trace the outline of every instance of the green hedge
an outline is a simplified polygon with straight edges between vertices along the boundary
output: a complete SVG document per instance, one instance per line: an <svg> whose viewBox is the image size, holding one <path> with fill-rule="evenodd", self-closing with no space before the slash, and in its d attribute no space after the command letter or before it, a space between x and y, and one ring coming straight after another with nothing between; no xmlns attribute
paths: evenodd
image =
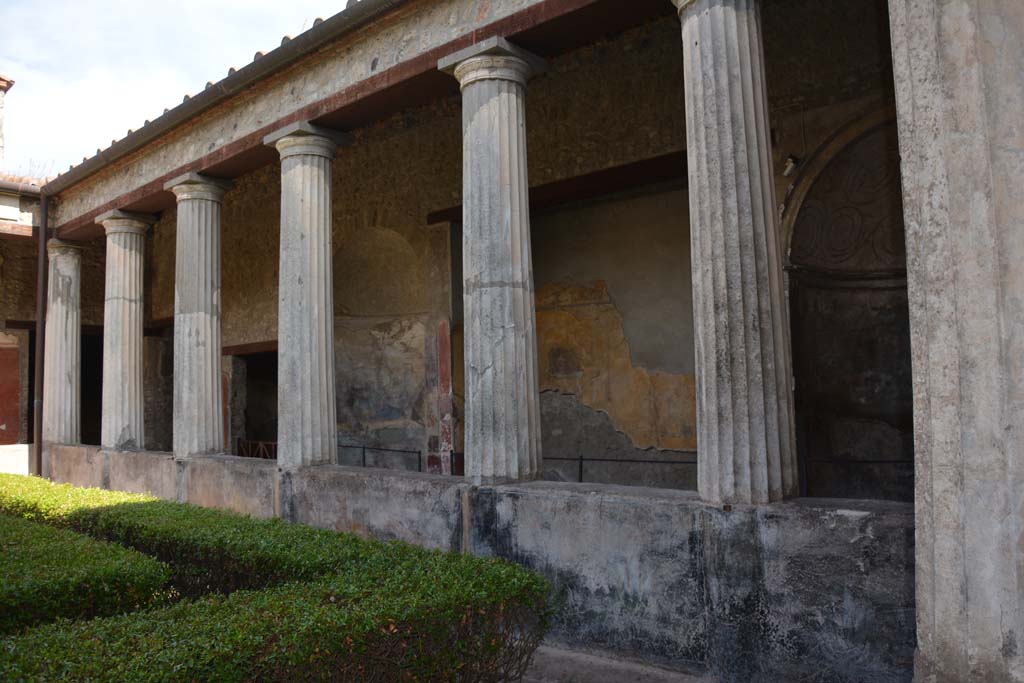
<svg viewBox="0 0 1024 683"><path fill-rule="evenodd" d="M168 566L144 555L110 543L101 542L79 534L12 517L0 516L0 634L6 634L63 617L77 619L119 614L157 601L170 573Z"/></svg>
<svg viewBox="0 0 1024 683"><path fill-rule="evenodd" d="M211 592L227 593L242 589L261 588L281 582L317 578L377 550L381 544L350 535L274 520L259 520L225 511L164 501L149 496L55 484L41 478L0 474L0 512L70 528L100 539L113 541L151 555L172 565L174 585L186 596L196 596Z"/></svg>
<svg viewBox="0 0 1024 683"><path fill-rule="evenodd" d="M381 565L308 583L288 584L261 591L244 591L183 602L169 608L86 622L64 622L1 641L0 680L113 682L270 681L492 681L519 680L543 631L543 590L539 581L516 567L450 555L407 556L380 556Z"/></svg>
<svg viewBox="0 0 1024 683"><path fill-rule="evenodd" d="M0 646L0 680L137 681L409 681L510 681L519 677L548 626L548 582L525 569L503 561L429 551L400 543L381 543L354 536L119 493L51 484L41 479L0 475L0 512L77 529L97 537L117 541L170 561L178 580L195 595L208 588L219 592L167 608L88 622L63 622L6 639Z"/></svg>

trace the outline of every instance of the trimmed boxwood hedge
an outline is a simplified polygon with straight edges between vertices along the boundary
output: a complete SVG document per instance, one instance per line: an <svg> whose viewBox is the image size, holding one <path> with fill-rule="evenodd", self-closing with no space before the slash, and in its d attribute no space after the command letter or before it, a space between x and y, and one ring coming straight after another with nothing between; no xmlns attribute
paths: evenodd
<svg viewBox="0 0 1024 683"><path fill-rule="evenodd" d="M97 538L116 542L153 556L172 565L174 585L186 596L195 596L213 592L227 593L242 589L261 588L283 582L318 578L382 544L352 535L287 523L281 520L259 520L226 511L164 501L150 496L56 484L42 478L0 474L0 512L73 529Z"/></svg>
<svg viewBox="0 0 1024 683"><path fill-rule="evenodd" d="M383 543L338 533L108 491L79 489L32 478L0 476L0 512L42 520L120 542L171 561L178 578L198 593L203 587L218 591L165 608L85 622L61 622L0 641L0 680L133 681L509 681L520 677L549 623L548 582L523 568L500 560L429 551L401 543Z"/></svg>
<svg viewBox="0 0 1024 683"><path fill-rule="evenodd" d="M58 529L14 517L0 516L0 635L63 617L79 619L117 614L156 603L171 573L168 566L142 554L110 543L102 542L68 530Z"/></svg>
<svg viewBox="0 0 1024 683"><path fill-rule="evenodd" d="M64 622L0 641L0 680L36 681L153 682L218 681L494 681L519 680L543 630L537 620L543 609L541 587L528 574L509 565L481 562L470 557L394 553L358 570L307 583L291 583L260 591L243 591L186 601L169 608L86 622Z"/></svg>

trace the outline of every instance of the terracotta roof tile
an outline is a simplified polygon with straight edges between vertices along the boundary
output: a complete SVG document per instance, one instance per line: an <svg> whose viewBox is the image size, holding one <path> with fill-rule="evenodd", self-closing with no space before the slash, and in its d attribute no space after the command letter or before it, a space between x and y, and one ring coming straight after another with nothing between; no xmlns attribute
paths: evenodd
<svg viewBox="0 0 1024 683"><path fill-rule="evenodd" d="M5 182L32 185L37 187L41 186L53 178L52 177L44 178L29 176L11 174L0 171L0 180Z"/></svg>

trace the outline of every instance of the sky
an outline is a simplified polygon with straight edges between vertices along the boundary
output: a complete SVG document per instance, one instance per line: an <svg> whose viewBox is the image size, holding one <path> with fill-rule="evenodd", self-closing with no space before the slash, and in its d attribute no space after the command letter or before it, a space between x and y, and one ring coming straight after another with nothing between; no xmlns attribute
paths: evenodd
<svg viewBox="0 0 1024 683"><path fill-rule="evenodd" d="M315 17L327 18L344 9L347 0L180 0L169 2L159 0L0 0L0 74L16 81L4 101L5 156L0 171L39 177L55 175L117 140L181 102L185 94L195 95L209 82L222 80L231 66L238 68L250 62L257 51L268 52L279 45L283 35L296 35L311 27Z"/></svg>

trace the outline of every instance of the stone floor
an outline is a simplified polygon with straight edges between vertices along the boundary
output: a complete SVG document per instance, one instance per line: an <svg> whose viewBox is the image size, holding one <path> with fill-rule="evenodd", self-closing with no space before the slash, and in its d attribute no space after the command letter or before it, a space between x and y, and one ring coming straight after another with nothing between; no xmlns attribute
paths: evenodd
<svg viewBox="0 0 1024 683"><path fill-rule="evenodd" d="M583 653L543 646L536 651L533 664L522 681L526 683L709 683L707 679Z"/></svg>

